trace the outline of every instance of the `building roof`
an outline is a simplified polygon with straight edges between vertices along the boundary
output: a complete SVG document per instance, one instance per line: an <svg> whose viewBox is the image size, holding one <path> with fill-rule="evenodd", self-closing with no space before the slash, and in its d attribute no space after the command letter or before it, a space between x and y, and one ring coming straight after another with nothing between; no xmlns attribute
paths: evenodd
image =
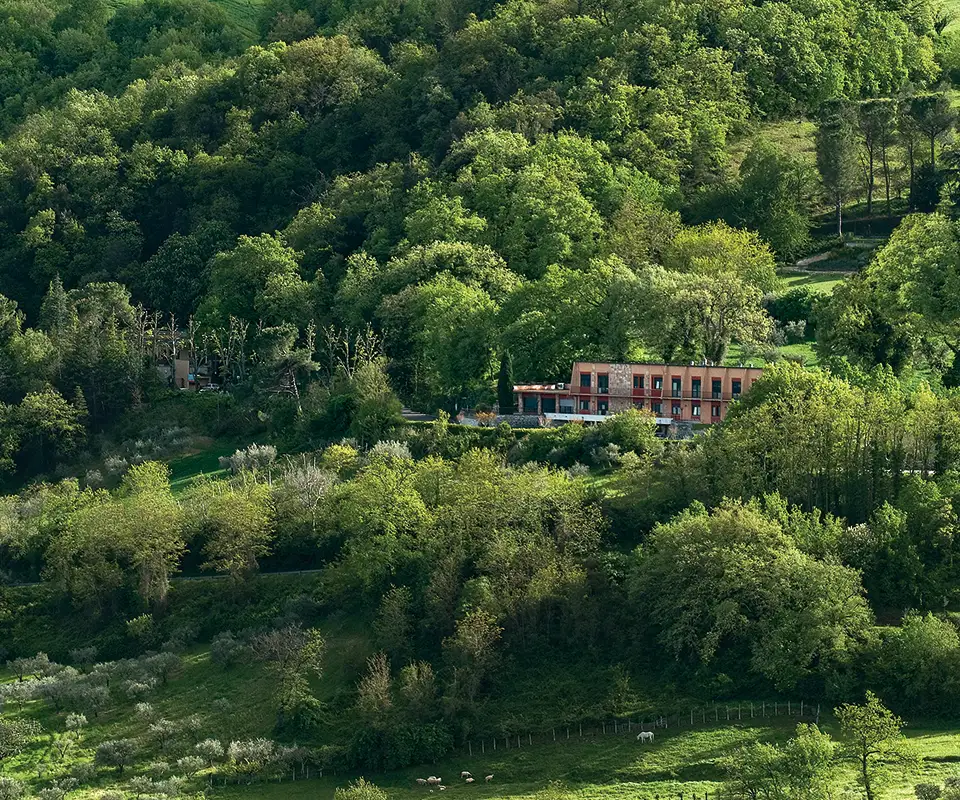
<svg viewBox="0 0 960 800"><path fill-rule="evenodd" d="M704 361L670 362L626 361L621 362L607 361L591 361L584 359L579 359L573 364L605 364L631 366L668 367L707 367L719 369L762 369L762 366L756 366L752 363L731 365L716 364Z"/></svg>
<svg viewBox="0 0 960 800"><path fill-rule="evenodd" d="M521 384L519 385L514 385L513 390L515 391L558 391L566 387L566 384Z"/></svg>

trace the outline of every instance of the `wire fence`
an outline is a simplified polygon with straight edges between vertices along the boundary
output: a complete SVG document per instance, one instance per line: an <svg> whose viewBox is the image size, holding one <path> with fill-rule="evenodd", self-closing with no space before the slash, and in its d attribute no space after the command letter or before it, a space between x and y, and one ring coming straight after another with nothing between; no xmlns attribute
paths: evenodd
<svg viewBox="0 0 960 800"><path fill-rule="evenodd" d="M820 705L803 701L777 701L744 702L693 707L686 711L674 711L667 714L657 714L646 717L612 717L607 720L583 722L536 731L530 731L483 737L466 741L462 751L466 756L484 755L494 752L538 745L608 736L628 736L660 730L683 729L769 718L787 717L818 722L820 717Z"/></svg>

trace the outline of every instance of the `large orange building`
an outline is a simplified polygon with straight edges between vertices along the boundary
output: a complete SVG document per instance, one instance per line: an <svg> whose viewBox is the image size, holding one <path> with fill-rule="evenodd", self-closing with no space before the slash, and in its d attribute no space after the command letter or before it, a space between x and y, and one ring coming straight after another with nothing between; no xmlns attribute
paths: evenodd
<svg viewBox="0 0 960 800"><path fill-rule="evenodd" d="M518 385L514 387L516 405L519 413L542 416L552 421L601 421L605 416L630 408L646 409L653 412L662 426L677 423L715 423L725 418L729 405L747 391L761 374L763 369L750 366L725 367L695 364L576 362L573 366L570 384L538 385Z"/></svg>

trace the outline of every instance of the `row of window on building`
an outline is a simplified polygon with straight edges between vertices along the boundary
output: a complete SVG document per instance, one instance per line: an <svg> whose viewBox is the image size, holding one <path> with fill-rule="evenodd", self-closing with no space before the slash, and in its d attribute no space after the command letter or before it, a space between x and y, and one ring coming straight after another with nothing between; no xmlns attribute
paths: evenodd
<svg viewBox="0 0 960 800"><path fill-rule="evenodd" d="M723 379L715 378L710 381L710 397L714 399L721 399L723 395ZM609 394L609 374L597 374L597 394ZM702 396L702 380L698 378L692 378L687 397L698 398ZM671 397L684 397L681 378L674 376L671 380ZM743 388L741 379L731 379L731 396L734 400L741 395ZM652 376L650 389L655 392L663 392L664 376ZM633 390L643 391L647 389L644 375L633 375ZM580 389L592 389L592 376L588 373L580 373Z"/></svg>

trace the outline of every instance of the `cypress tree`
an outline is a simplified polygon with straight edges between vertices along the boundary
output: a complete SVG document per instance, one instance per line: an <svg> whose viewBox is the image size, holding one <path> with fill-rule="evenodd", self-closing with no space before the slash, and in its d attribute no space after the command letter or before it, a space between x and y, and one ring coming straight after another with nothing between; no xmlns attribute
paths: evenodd
<svg viewBox="0 0 960 800"><path fill-rule="evenodd" d="M512 359L509 352L505 352L501 360L498 382L498 399L499 409L501 414L510 414L515 413L514 396L513 388L514 384L513 376Z"/></svg>

